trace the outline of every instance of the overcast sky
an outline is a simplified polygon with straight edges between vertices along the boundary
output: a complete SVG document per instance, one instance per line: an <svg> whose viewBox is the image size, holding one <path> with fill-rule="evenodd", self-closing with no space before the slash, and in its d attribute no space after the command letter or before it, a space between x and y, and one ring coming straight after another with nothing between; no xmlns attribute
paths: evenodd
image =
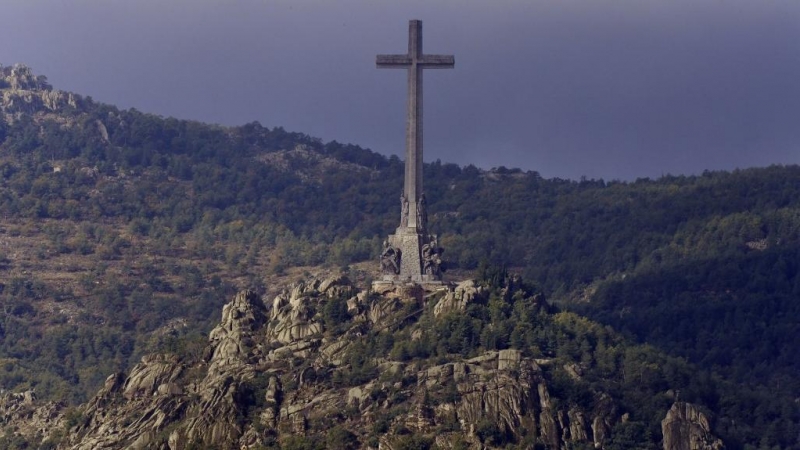
<svg viewBox="0 0 800 450"><path fill-rule="evenodd" d="M495 0L491 1L287 0L118 0L3 0L0 22L0 64L22 63L47 76L54 87L92 96L95 100L169 116L237 126L255 120L268 127L281 126L328 140L353 143L386 154L404 154L406 71L375 69L376 53L406 53L408 19L424 20L424 52L455 55L456 69L425 71L425 159L491 168L501 165L539 171L544 177L625 179L800 162L800 0Z"/></svg>

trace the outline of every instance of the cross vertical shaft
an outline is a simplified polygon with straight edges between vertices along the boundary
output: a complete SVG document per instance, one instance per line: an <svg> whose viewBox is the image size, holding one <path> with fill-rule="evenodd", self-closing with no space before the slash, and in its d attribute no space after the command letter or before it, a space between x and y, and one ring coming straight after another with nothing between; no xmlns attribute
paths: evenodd
<svg viewBox="0 0 800 450"><path fill-rule="evenodd" d="M411 228L420 228L425 225L417 222L419 216L417 208L423 192L423 179L422 175L423 155L423 68L454 68L454 57L450 55L424 55L423 48L422 21L412 19L409 23L408 53L404 55L378 55L376 59L377 68L406 68L408 72L408 108L406 126L406 153L404 187L404 195L409 204L407 227Z"/></svg>
<svg viewBox="0 0 800 450"><path fill-rule="evenodd" d="M404 184L405 195L409 202L410 209L408 220L408 227L418 227L417 220L417 206L419 197L422 193L422 165L423 133L422 122L423 88L422 69L419 65L419 60L422 55L422 36L421 21L411 20L409 24L409 35L408 54L411 58L411 63L408 69L408 96L406 160Z"/></svg>

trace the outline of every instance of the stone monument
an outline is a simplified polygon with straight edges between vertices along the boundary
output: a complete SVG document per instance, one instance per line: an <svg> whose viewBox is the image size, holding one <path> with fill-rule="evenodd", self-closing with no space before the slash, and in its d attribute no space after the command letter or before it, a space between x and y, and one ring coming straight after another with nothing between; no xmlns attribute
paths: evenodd
<svg viewBox="0 0 800 450"><path fill-rule="evenodd" d="M422 21L412 19L409 23L409 41L407 54L391 55L378 55L376 60L377 68L405 68L408 72L408 107L406 127L406 148L404 189L400 197L400 224L395 233L385 241L381 259L382 282L413 282L425 284L434 284L441 283L442 262L441 258L442 248L438 246L438 237L427 232L427 206L423 188L422 170L423 166L423 68L454 68L454 55L427 55L423 53Z"/></svg>

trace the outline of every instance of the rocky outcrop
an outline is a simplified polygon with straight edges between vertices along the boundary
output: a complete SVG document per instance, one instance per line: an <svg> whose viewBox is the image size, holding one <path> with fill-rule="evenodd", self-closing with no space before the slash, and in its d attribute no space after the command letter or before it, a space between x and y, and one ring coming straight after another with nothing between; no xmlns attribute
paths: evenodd
<svg viewBox="0 0 800 450"><path fill-rule="evenodd" d="M456 419L470 434L474 435L479 424L491 417L495 428L504 432L517 433L523 425L530 430L538 430L544 441L558 443L560 439L556 428L552 424L552 411L547 390L541 370L531 359L522 359L516 350L507 350L499 352L493 352L463 362L429 369L426 375L432 372L441 374L433 383L442 383L442 374L452 375L452 380L456 384L460 399L454 403L452 409ZM422 376L418 378L430 386L432 380L429 376ZM449 407L439 408L439 412L451 410ZM541 420L546 415L550 420Z"/></svg>
<svg viewBox="0 0 800 450"><path fill-rule="evenodd" d="M222 322L210 332L207 354L211 354L206 377L198 384L195 390L199 396L189 407L184 424L169 435L170 448L176 450L185 448L186 443L200 443L210 446L224 446L238 441L245 430L240 418L245 414L245 406L241 400L246 383L254 378L256 371L255 363L261 352L257 347L262 339L258 336L267 322L266 306L254 292L246 291L236 295L232 301L223 307Z"/></svg>
<svg viewBox="0 0 800 450"><path fill-rule="evenodd" d="M241 400L243 388L255 375L255 367L250 359L257 355L255 334L262 330L266 322L266 307L258 296L246 290L236 295L232 301L224 306L221 323L211 331L205 359L188 368L176 355L148 355L125 377L120 374L110 376L102 390L89 403L84 413L86 421L75 429L66 448L77 450L101 448L157 448L182 449L191 443L225 448L238 441L245 430L241 421L245 408Z"/></svg>
<svg viewBox="0 0 800 450"><path fill-rule="evenodd" d="M283 344L287 344L321 334L324 329L322 323L314 319L316 313L313 306L320 293L317 288L321 285L318 279L308 283L302 282L279 294L273 301L270 319L275 325L271 325L267 331L269 338Z"/></svg>
<svg viewBox="0 0 800 450"><path fill-rule="evenodd" d="M16 64L9 67L4 67L0 64L0 87L5 87L14 90L52 90L52 86L48 84L45 77L34 75L32 69L22 64Z"/></svg>
<svg viewBox="0 0 800 450"><path fill-rule="evenodd" d="M400 286L376 292L358 290L345 276L337 275L323 279L312 279L291 285L266 305L254 292L242 291L223 307L221 321L209 334L207 349L197 361L166 354L147 355L127 374L112 374L94 398L67 419L62 405L37 405L32 392L0 396L0 414L25 436L45 436L53 430L70 427L57 448L67 450L110 448L181 450L193 448L243 449L269 447L293 437L311 436L321 440L335 427L343 429L360 448L405 449L411 436L421 436L440 447L500 448L525 442L551 449L604 447L613 439L612 430L623 418L609 394L592 391L587 408L555 397L550 372L569 364L553 365L549 359L534 359L515 349L484 352L470 359L455 355L434 359L391 358L387 355L363 357L380 330L384 337L402 334L412 341L421 339L438 315L460 311L471 302L487 302L482 290L473 283L464 283L445 293L428 292L412 286ZM665 449L721 449L709 431L708 420L689 404L676 404L664 420ZM564 369L568 382L581 382Z"/></svg>
<svg viewBox="0 0 800 450"><path fill-rule="evenodd" d="M183 368L174 357L163 355L154 355L145 358L133 369L127 378L120 374L111 375L99 393L87 404L83 413L83 421L71 429L69 439L62 444L62 448L85 450L101 448L119 448L124 443L134 448L145 448L156 439L156 433L170 423L179 419L187 401L186 397L159 389L163 385L167 385Z"/></svg>
<svg viewBox="0 0 800 450"><path fill-rule="evenodd" d="M454 290L448 292L434 307L434 315L438 317L443 314L455 311L463 311L469 302L482 292L482 287L476 285L473 280L467 280L457 285Z"/></svg>
<svg viewBox="0 0 800 450"><path fill-rule="evenodd" d="M712 434L709 421L706 415L701 412L697 406L690 403L675 402L662 422L663 446L664 450L719 450L724 448L723 442Z"/></svg>
<svg viewBox="0 0 800 450"><path fill-rule="evenodd" d="M123 397L129 400L140 397L148 397L159 394L163 391L168 391L174 389L170 387L182 372L183 368L177 357L173 355L169 356L156 354L143 357L141 363L134 368L122 387L122 393Z"/></svg>
<svg viewBox="0 0 800 450"><path fill-rule="evenodd" d="M61 427L63 423L63 413L65 405L59 402L47 402L39 405L36 401L35 391L29 390L24 392L15 393L7 392L0 393L0 422L8 432L9 427L17 434L28 437L42 436L47 440L51 430Z"/></svg>
<svg viewBox="0 0 800 450"><path fill-rule="evenodd" d="M42 110L55 111L68 106L76 108L80 100L78 96L71 93L54 90L47 82L45 77L34 75L29 67L19 64L9 67L0 67L0 110L10 117L20 114L34 114Z"/></svg>
<svg viewBox="0 0 800 450"><path fill-rule="evenodd" d="M249 291L245 291L237 294L232 301L223 307L221 323L211 331L209 337L209 346L206 352L211 368L217 371L224 371L229 370L230 366L243 365L251 355L257 340L256 334L263 328L267 321L266 307L257 295Z"/></svg>

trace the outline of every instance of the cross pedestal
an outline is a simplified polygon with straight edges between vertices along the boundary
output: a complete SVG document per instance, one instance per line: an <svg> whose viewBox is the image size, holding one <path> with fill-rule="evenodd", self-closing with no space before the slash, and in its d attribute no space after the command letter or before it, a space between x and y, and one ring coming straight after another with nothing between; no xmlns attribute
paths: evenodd
<svg viewBox="0 0 800 450"><path fill-rule="evenodd" d="M422 48L422 21L412 19L409 23L408 54L386 55L378 55L376 59L377 68L405 68L408 72L408 110L406 124L406 150L404 188L401 197L401 216L400 225L394 235L390 235L384 246L381 261L384 282L441 283L441 254L443 250L439 247L437 237L427 233L427 213L423 185L422 169L423 165L423 87L422 76L424 68L454 68L454 55L424 55Z"/></svg>
<svg viewBox="0 0 800 450"><path fill-rule="evenodd" d="M400 262L399 273L390 273L384 274L382 279L385 281L418 282L436 282L441 279L440 272L436 270L431 273L423 273L422 249L426 244L430 246L431 242L431 236L427 236L416 232L409 228L404 229L398 229L395 235L389 235L388 240L389 245L400 250Z"/></svg>

